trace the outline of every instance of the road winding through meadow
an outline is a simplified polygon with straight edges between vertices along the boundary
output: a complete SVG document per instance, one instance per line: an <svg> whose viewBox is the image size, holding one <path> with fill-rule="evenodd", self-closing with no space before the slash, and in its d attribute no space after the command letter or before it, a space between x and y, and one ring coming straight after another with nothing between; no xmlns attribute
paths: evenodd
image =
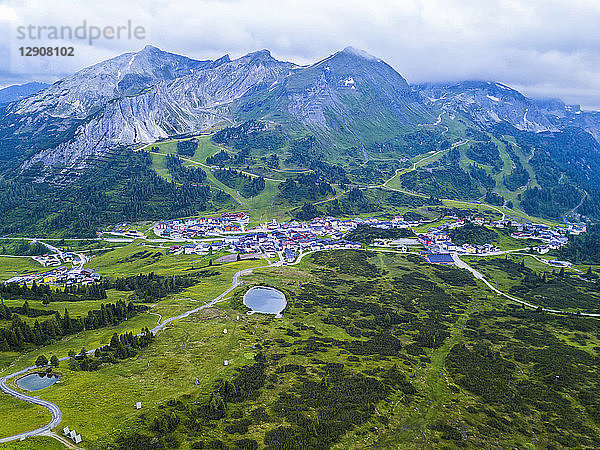
<svg viewBox="0 0 600 450"><path fill-rule="evenodd" d="M11 379L35 370L37 366L32 366L0 378L0 390L16 399L41 406L47 409L51 415L51 421L44 426L33 430L0 439L0 444L35 436L46 435L62 440L60 436L52 433L52 429L58 426L62 420L62 412L56 404L33 396L22 393L10 387L7 382ZM283 259L265 266L243 269L233 274L231 286L209 302L180 314L161 321L149 331L155 334L162 330L170 323L185 318L202 310L213 306L240 285L242 276L249 275L256 269L283 265ZM501 291L489 282L482 273L473 268L460 258L457 254L453 252L452 256L456 266L469 271L477 279L481 281L494 292L510 300L535 309L539 308L539 306L522 300ZM314 252L301 252L297 260L289 265L297 265L303 257ZM559 314L566 314L564 311L542 308L542 311ZM594 317L600 317L600 314L588 313L580 313L581 316ZM70 357L62 357L60 361L67 361ZM94 353L93 349L87 353Z"/></svg>
<svg viewBox="0 0 600 450"><path fill-rule="evenodd" d="M0 390L6 394L11 396L19 400L41 406L47 409L51 415L51 421L47 424L37 429L6 437L0 439L0 444L18 440L22 440L34 436L46 435L57 438L60 437L50 432L62 422L62 412L56 404L18 391L12 388L8 384L8 380L18 377L39 368L35 366L31 366L0 378ZM164 320L150 330L154 334L162 330L171 322L182 319L214 305L223 299L227 295L240 285L240 277L251 274L254 269L257 269L280 265L280 260L276 263L258 267L243 269L235 273L232 278L232 283L229 288L209 302L191 310ZM71 358L67 356L59 359L59 361L64 361ZM88 354L92 353L96 350L89 350Z"/></svg>

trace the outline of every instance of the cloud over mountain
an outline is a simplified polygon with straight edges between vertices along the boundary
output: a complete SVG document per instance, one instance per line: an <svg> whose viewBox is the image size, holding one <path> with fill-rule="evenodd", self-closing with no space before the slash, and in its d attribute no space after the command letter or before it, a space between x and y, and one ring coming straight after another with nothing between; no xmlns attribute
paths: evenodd
<svg viewBox="0 0 600 450"><path fill-rule="evenodd" d="M517 87L527 95L542 97L560 97L569 102L600 108L600 50L597 44L599 36L600 3L592 0L579 0L567 2L536 0L477 2L469 0L417 0L369 2L350 0L342 2L292 1L277 2L277 7L269 0L201 1L182 0L176 3L156 3L148 10L147 3L136 0L124 3L113 0L97 3L82 2L75 5L64 0L48 3L31 2L25 3L8 0L0 10L0 22L15 27L20 24L61 25L77 25L84 19L99 25L118 25L128 18L148 30L148 43L197 59L215 58L229 52L236 57L258 48L269 48L278 59L307 63L349 44L383 57L411 83L473 79L493 79ZM78 46L75 58L53 61L41 66L34 60L23 61L16 57L16 40L2 39L0 54L12 54L11 66L19 69L22 79L43 78L49 72L58 78L100 60L142 47L146 42L124 40L99 42L93 46ZM9 73L2 74L6 83L15 78Z"/></svg>

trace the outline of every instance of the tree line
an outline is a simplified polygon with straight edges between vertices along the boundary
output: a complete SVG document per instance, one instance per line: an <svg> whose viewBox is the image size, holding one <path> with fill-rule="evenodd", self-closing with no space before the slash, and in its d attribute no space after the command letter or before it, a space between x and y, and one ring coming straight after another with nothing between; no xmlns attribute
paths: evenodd
<svg viewBox="0 0 600 450"><path fill-rule="evenodd" d="M25 240L11 242L3 244L0 250L0 254L7 255L34 256L44 255L44 254L48 253L48 248L39 242L31 243Z"/></svg>
<svg viewBox="0 0 600 450"><path fill-rule="evenodd" d="M88 354L84 347L76 356L73 351L70 352L69 369L75 371L94 371L99 369L102 364L114 364L121 360L136 356L140 350L150 345L154 339L154 334L147 328L143 328L141 335L134 335L130 332L119 335L114 333L109 344L99 348L94 351L93 356Z"/></svg>
<svg viewBox="0 0 600 450"><path fill-rule="evenodd" d="M91 310L84 316L71 318L67 308L62 316L58 311L49 319L42 321L36 320L32 327L17 314L13 314L1 303L0 308L0 319L12 321L9 326L0 328L0 351L22 351L27 344L40 345L46 345L57 339L85 330L96 329L117 324L147 310L147 306L135 305L131 302L127 303L120 300L115 303L102 304L100 310Z"/></svg>
<svg viewBox="0 0 600 450"><path fill-rule="evenodd" d="M214 171L215 177L220 181L227 186L237 190L246 198L250 198L255 196L264 190L265 186L265 181L263 177L253 177L236 170L230 169L218 169Z"/></svg>
<svg viewBox="0 0 600 450"><path fill-rule="evenodd" d="M106 290L104 286L97 283L89 285L73 285L62 288L52 288L48 285L44 284L37 284L35 280L30 286L13 283L5 284L0 282L0 298L11 299L17 299L40 300L45 304L52 302L64 301L71 302L86 300L102 300L107 298Z"/></svg>
<svg viewBox="0 0 600 450"><path fill-rule="evenodd" d="M198 147L198 140L194 138L189 140L182 141L178 141L176 145L177 153L186 156L193 157Z"/></svg>
<svg viewBox="0 0 600 450"><path fill-rule="evenodd" d="M200 277L212 276L216 273L213 271L201 271L193 275L177 275L167 276L157 275L152 272L148 274L140 274L135 276L123 277L119 277L113 280L103 280L103 287L106 289L112 288L120 291L134 291L130 300L141 302L150 303L155 302L169 294L178 292L197 283Z"/></svg>
<svg viewBox="0 0 600 450"><path fill-rule="evenodd" d="M193 167L187 167L183 165L181 159L173 155L167 155L166 160L166 164L167 168L171 174L174 181L181 183L196 183L196 184L205 182L207 177L205 172L201 168Z"/></svg>
<svg viewBox="0 0 600 450"><path fill-rule="evenodd" d="M66 234L76 237L95 237L97 229L102 225L113 224L124 220L131 221L142 219L164 219L191 216L206 209L213 196L208 186L180 185L163 180L152 168L152 156L144 151L135 152L125 149L118 149L104 159L95 161L93 166L67 184L53 184L32 182L43 174L43 168L36 166L28 169L10 181L0 180L0 210L5 213L0 224L0 234L50 234L55 235Z"/></svg>
<svg viewBox="0 0 600 450"><path fill-rule="evenodd" d="M320 181L317 175L313 173L309 173L307 174L302 174L295 178L289 178L284 182L279 184L280 195L285 198L293 202L304 200L314 200L336 193L330 184L324 181Z"/></svg>

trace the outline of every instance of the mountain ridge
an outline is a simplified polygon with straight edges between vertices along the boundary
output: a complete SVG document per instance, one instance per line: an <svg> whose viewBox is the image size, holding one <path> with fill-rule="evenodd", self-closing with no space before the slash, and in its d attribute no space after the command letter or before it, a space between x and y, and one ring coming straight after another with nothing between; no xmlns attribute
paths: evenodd
<svg viewBox="0 0 600 450"><path fill-rule="evenodd" d="M567 113L566 104L561 115L543 109L543 105L500 83L481 81L410 85L396 70L377 57L350 46L310 65L300 66L275 59L267 49L251 52L232 61L227 54L217 60L196 60L164 51L152 46L147 46L138 52L126 53L86 68L23 100L8 106L7 117L14 116L13 122L23 122L22 116L26 116L28 127L48 132L44 122L47 116L65 119L68 127L75 127L76 131L69 140L37 152L22 165L25 169L38 162L51 166L65 162L93 157L96 151L116 146L150 142L175 134L196 132L220 122L233 124L240 120L259 119L287 121L294 128L315 133L328 142L333 134L344 133L346 145L364 146L362 135L391 135L397 127L414 126L420 119L436 117L438 110L462 113L482 127L505 121L519 129L536 132L556 131L568 121L582 127L596 138L600 137L600 115L578 113L580 118ZM241 75L232 70L217 74L219 66L246 66L243 70L256 76L252 79L246 78L245 89L234 88ZM210 83L218 87L218 77L229 80L230 92L211 90ZM362 97L354 92L362 80L368 92ZM357 114L357 102L368 110ZM380 116L370 123L364 117ZM272 111L263 107L270 102ZM336 83L347 89L345 93Z"/></svg>
<svg viewBox="0 0 600 450"><path fill-rule="evenodd" d="M308 164L329 164L345 170L355 182L370 184L399 168L407 160L429 152L444 153L442 160L433 159L427 173L407 174L412 183L433 183L426 192L442 195L441 186L471 177L467 187L455 192L484 193L493 201L520 201L534 210L541 203L564 202L568 211L593 212L600 197L600 182L594 174L600 169L600 115L582 111L557 99L534 100L502 83L478 80L412 85L386 61L349 46L312 64L302 65L276 59L267 48L232 59L228 55L212 60L195 60L148 46L138 52L130 52L88 67L25 99L6 105L0 112L0 163L4 176L35 172L34 181L64 184L72 181L102 158L109 158L122 147L152 143L172 136L189 135L211 128L235 127L246 122L263 121L283 136L280 148L271 149ZM290 151L294 140L303 139L311 158Z"/></svg>
<svg viewBox="0 0 600 450"><path fill-rule="evenodd" d="M415 114L406 108L406 103L418 103L405 80L392 68L381 60L355 49L348 48L312 65L302 66L277 60L265 49L250 53L234 60L224 57L214 61L195 61L190 72L174 78L158 79L144 91L131 95L120 95L114 91L119 87L118 76L105 85L100 98L73 99L77 92L70 97L62 118L83 120L82 111L100 113L92 117L88 114L71 139L56 146L43 149L23 164L25 169L40 161L49 167L68 161L74 162L92 156L99 150L116 146L150 142L174 134L194 132L221 122L235 123L240 118L260 118L273 119L281 113L304 128L330 138L329 125L344 131L349 141L356 141L353 129L358 117L355 106L348 107L347 103L362 101L354 91L360 78L372 93L383 93L377 100L393 111L387 118L389 128L415 121L408 116ZM87 80L94 68L99 68L102 74L111 68L120 74L126 60L129 66L140 54L161 51L148 47L135 54L127 53L79 72L66 80L72 81L79 76ZM40 100L56 94L48 89L36 98L11 106L9 113L17 116L43 112L54 117L62 105L40 107ZM284 92L276 91L283 83L292 89ZM268 111L255 111L268 103L273 107ZM335 63L337 75L327 73ZM381 121L370 128L376 129L382 125ZM358 66L362 72L352 77ZM61 80L53 90L67 82ZM267 99L256 100L263 94ZM327 60L330 66L321 66ZM390 84L386 78L394 79Z"/></svg>

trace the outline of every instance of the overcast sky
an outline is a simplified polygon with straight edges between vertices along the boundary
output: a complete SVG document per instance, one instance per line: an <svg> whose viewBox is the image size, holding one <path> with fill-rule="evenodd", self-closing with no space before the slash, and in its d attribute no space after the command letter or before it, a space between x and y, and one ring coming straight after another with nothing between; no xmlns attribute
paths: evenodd
<svg viewBox="0 0 600 450"><path fill-rule="evenodd" d="M216 58L228 52L232 58L254 50L268 48L275 57L300 63L313 62L349 45L363 49L387 61L411 83L476 79L501 81L533 97L555 97L593 109L600 109L600 0L350 0L338 1L316 0L275 1L265 0L157 1L119 0L86 1L68 0L0 0L0 86L31 80L52 81L98 61L151 44L166 50L199 59ZM91 47L82 41L69 41L18 39L17 26L80 26L84 19L88 24L100 27L126 25L128 20L146 30L146 39L97 40ZM71 57L20 57L18 47L30 45L73 45L75 55Z"/></svg>

